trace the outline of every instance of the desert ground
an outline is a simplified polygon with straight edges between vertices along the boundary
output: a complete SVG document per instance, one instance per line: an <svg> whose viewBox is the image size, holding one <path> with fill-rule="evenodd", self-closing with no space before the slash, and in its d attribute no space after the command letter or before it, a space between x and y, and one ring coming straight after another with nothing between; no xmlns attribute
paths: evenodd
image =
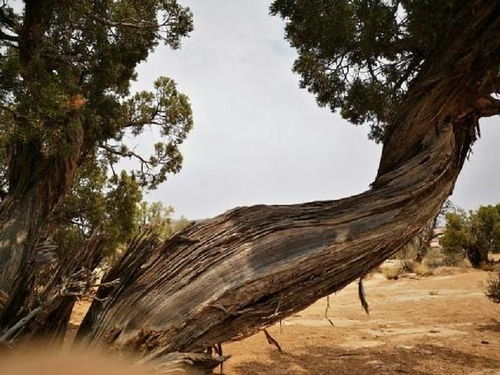
<svg viewBox="0 0 500 375"><path fill-rule="evenodd" d="M356 282L335 295L331 295L328 316L334 326L325 318L326 298L319 301L307 309L267 330L279 343L284 353L279 352L275 346L269 344L263 332L244 340L222 346L225 354L232 355L221 370L227 375L339 375L404 374L421 375L440 374L453 375L466 374L483 375L500 374L500 306L492 303L484 296L484 287L488 276L487 272L468 269L441 268L436 270L434 276L415 278L402 277L397 280L386 280L381 273L371 274L364 283L370 310L369 316L363 311L358 298ZM81 304L76 310L72 320L73 326L77 326L88 306Z"/></svg>

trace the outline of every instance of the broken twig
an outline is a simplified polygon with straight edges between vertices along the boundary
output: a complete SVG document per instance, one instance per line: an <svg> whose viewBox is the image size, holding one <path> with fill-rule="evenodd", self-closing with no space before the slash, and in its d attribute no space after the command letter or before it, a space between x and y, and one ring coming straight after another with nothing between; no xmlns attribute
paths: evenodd
<svg viewBox="0 0 500 375"><path fill-rule="evenodd" d="M261 330L263 331L269 344L274 345L282 355L283 351L279 343L276 339L272 337L266 329Z"/></svg>
<svg viewBox="0 0 500 375"><path fill-rule="evenodd" d="M364 310L368 315L369 313L369 306L366 300L365 290L363 284L363 278L362 276L359 280L358 287L358 295L362 306Z"/></svg>
<svg viewBox="0 0 500 375"><path fill-rule="evenodd" d="M326 306L324 314L324 316L329 323L334 327L335 327L334 323L332 321L328 316L328 313L330 309L330 297L328 294L326 301Z"/></svg>

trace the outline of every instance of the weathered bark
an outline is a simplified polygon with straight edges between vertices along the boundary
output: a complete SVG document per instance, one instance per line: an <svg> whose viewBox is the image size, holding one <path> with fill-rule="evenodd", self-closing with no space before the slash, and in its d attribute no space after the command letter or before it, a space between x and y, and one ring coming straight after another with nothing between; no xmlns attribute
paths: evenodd
<svg viewBox="0 0 500 375"><path fill-rule="evenodd" d="M476 106L478 99L492 92L498 69L500 39L499 32L500 3L483 0L463 2L463 7L449 33L448 37L425 64L411 86L398 116L387 133L377 178L369 191L346 199L291 205L240 207L212 219L194 224L160 246L139 254L141 246L133 245L123 262L114 269L109 279L124 275L121 284L113 290L100 291L106 302L94 301L79 333L79 338L128 348L154 357L166 352L200 350L218 343L243 338L308 306L318 299L342 288L379 264L402 246L436 215L442 204L451 193L455 182L476 135L480 114Z"/></svg>
<svg viewBox="0 0 500 375"><path fill-rule="evenodd" d="M34 338L43 338L46 342L61 343L68 328L73 306L79 297L88 295L96 281L93 272L102 258L103 250L106 240L106 235L98 231L93 233L82 247L60 255L60 262L47 268L42 272L36 272L33 277L35 281L33 284L38 290L32 294L37 298L33 303L23 307L20 315L16 317L17 321L6 327L0 338L0 345L9 345L14 342L13 338L20 338L24 341Z"/></svg>
<svg viewBox="0 0 500 375"><path fill-rule="evenodd" d="M89 238L81 248L75 248L70 252L60 255L61 258L58 266L51 274L49 283L45 283L46 286L41 294L41 299L46 300L60 292L61 287L64 283L79 284L74 291L74 295L68 295L59 299L49 306L48 306L35 323L26 328L24 336L28 336L43 337L46 341L50 340L54 342L62 341L67 330L74 305L79 297L86 293L90 292L92 285L95 281L93 272L96 268L102 259L107 238L106 234L97 230Z"/></svg>
<svg viewBox="0 0 500 375"><path fill-rule="evenodd" d="M8 171L9 191L0 208L0 291L9 297L0 313L0 328L6 328L17 320L24 310L29 309L34 290L34 282L37 271L36 258L37 244L44 241L51 233L50 216L62 197L71 187L82 152L83 136L82 130L74 126L68 126L64 135L66 144L72 144L73 152L55 150L49 157L43 153L43 141L34 135L30 138L13 139L8 151ZM25 4L24 18L19 37L19 54L23 77L27 81L37 81L40 68L31 66L33 60L38 64L43 35L49 26L51 2L28 0ZM20 115L16 117L17 126L29 133L33 125L28 118ZM68 117L67 122L74 120Z"/></svg>
<svg viewBox="0 0 500 375"><path fill-rule="evenodd" d="M21 176L20 180L12 179L13 183L9 190L9 194L3 203L0 212L0 290L10 297L5 307L0 313L0 327L8 326L16 320L23 309L29 308L29 300L33 293L35 277L39 268L37 262L37 253L38 245L48 237L53 229L49 219L52 212L63 195L69 188L76 170L76 158L61 160L52 159L46 160L34 150L29 158L18 155L14 156L16 163L20 165L16 170ZM78 144L78 137L74 144Z"/></svg>
<svg viewBox="0 0 500 375"><path fill-rule="evenodd" d="M82 332L91 340L117 343L133 350L147 351L160 347L168 351L191 351L254 333L258 328L272 323L306 307L321 297L333 293L367 272L397 250L425 224L450 193L458 169L457 156L450 153L454 143L454 134L449 126L447 131L442 131L437 145L404 166L405 172L370 192L338 201L289 206L259 206L236 209L209 221L192 226L178 235L190 240L168 242L153 255L151 262L141 269L136 268L134 280L113 292L105 303L95 301L82 326Z"/></svg>

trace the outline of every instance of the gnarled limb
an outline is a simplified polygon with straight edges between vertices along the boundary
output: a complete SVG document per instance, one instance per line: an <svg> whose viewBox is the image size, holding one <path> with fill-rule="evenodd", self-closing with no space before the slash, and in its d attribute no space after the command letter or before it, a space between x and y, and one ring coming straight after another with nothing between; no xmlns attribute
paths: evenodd
<svg viewBox="0 0 500 375"><path fill-rule="evenodd" d="M241 339L306 307L322 297L337 291L363 275L399 249L433 218L452 191L459 172L476 137L479 114L468 111L477 100L488 92L492 82L483 79L498 69L500 38L497 32L500 25L498 3L476 0L466 4L449 33L449 37L424 66L410 88L399 115L387 135L377 178L369 191L345 199L293 205L259 206L237 208L215 218L192 225L159 247L142 246L136 243L128 252L124 261L112 271L111 276L124 275L121 285L106 293L107 302L94 301L81 327L79 338L92 342L101 342L142 352L152 358L175 351L197 351L221 342ZM148 250L140 256L143 247Z"/></svg>

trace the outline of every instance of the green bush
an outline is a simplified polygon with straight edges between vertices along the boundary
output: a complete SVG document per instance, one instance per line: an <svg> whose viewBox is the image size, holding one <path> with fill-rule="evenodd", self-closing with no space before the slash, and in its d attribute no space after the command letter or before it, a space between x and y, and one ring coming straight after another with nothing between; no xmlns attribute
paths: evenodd
<svg viewBox="0 0 500 375"><path fill-rule="evenodd" d="M446 230L440 241L446 258L449 263L454 263L465 254L473 267L479 268L484 264L488 262L488 253L495 253L500 251L500 203L495 206L482 206L476 211L471 211L468 213L461 211L457 211L446 214Z"/></svg>

